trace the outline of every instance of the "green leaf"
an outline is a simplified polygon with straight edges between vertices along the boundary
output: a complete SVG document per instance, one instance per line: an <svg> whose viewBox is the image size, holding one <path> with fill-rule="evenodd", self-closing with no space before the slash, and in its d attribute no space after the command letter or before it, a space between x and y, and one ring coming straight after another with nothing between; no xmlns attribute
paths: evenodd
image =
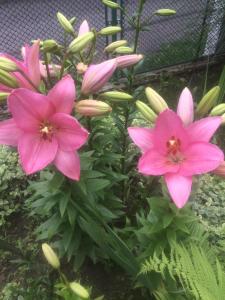
<svg viewBox="0 0 225 300"><path fill-rule="evenodd" d="M68 192L64 194L63 193L59 201L59 208L61 217L63 217L65 213L68 203L70 199L71 194L70 191Z"/></svg>
<svg viewBox="0 0 225 300"><path fill-rule="evenodd" d="M92 192L96 192L103 189L111 184L112 183L108 180L104 179L90 179L92 180L87 180L87 185L88 191Z"/></svg>

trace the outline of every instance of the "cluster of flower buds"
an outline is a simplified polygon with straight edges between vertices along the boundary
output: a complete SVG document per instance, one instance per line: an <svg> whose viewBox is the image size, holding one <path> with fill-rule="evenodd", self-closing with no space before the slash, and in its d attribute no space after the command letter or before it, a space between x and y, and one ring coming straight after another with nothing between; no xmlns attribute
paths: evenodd
<svg viewBox="0 0 225 300"><path fill-rule="evenodd" d="M46 243L45 243L43 244L42 245L42 250L45 257L47 261L51 266L52 267L57 270L60 270L60 262L58 257L52 248ZM75 282L67 282L67 286L66 284L67 288L69 286L71 292L75 293L74 294L82 299L89 299L90 296L88 290L81 285L80 283L73 281ZM63 275L63 279L67 281L67 280L64 274ZM60 273L61 275L61 271L59 271Z"/></svg>
<svg viewBox="0 0 225 300"><path fill-rule="evenodd" d="M139 101L138 100L136 104L138 109L146 120L153 122L155 121L157 115L167 109L168 109L168 105L164 99L153 89L148 86L145 90L146 97L149 103L150 107L143 102ZM217 100L220 92L219 86L215 86L207 92L199 102L196 109L196 115L198 118L206 115L209 113L210 116L222 116L223 122L225 124L225 104L216 105ZM186 87L182 92L179 103L177 109L180 116L181 114L184 121L185 119L190 120L190 116L193 110L193 103L191 93Z"/></svg>

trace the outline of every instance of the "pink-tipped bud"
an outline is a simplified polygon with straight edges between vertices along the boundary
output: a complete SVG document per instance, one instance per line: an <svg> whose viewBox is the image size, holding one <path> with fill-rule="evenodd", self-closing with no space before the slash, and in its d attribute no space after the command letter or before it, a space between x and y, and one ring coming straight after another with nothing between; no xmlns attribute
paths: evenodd
<svg viewBox="0 0 225 300"><path fill-rule="evenodd" d="M80 36L90 31L89 25L87 21L88 20L84 20L81 24L79 28L78 36Z"/></svg>
<svg viewBox="0 0 225 300"><path fill-rule="evenodd" d="M82 84L81 92L86 95L94 93L100 90L111 77L113 74L117 66L117 62L116 59L112 59L103 62L99 64L89 66L84 76Z"/></svg>
<svg viewBox="0 0 225 300"><path fill-rule="evenodd" d="M76 103L75 106L75 111L80 114L84 116L99 116L108 113L112 111L112 109L107 103L100 101L96 100L92 100L88 99L90 100L82 100Z"/></svg>
<svg viewBox="0 0 225 300"><path fill-rule="evenodd" d="M212 173L214 173L216 175L223 177L225 177L225 161L221 163L219 167L218 166L215 170L214 169Z"/></svg>
<svg viewBox="0 0 225 300"><path fill-rule="evenodd" d="M139 54L132 54L130 55L126 55L117 57L116 59L117 63L117 67L120 68L125 68L133 65L136 64L143 59L143 55Z"/></svg>
<svg viewBox="0 0 225 300"><path fill-rule="evenodd" d="M88 68L88 66L81 62L76 65L77 73L80 74L84 74Z"/></svg>

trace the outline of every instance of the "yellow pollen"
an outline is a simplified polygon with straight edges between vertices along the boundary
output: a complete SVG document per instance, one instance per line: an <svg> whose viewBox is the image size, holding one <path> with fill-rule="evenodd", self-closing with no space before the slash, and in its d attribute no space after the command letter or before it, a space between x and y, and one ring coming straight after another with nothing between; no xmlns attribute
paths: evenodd
<svg viewBox="0 0 225 300"><path fill-rule="evenodd" d="M46 126L42 128L41 131L43 133L49 134L47 133L51 132L49 130L49 128L50 127Z"/></svg>

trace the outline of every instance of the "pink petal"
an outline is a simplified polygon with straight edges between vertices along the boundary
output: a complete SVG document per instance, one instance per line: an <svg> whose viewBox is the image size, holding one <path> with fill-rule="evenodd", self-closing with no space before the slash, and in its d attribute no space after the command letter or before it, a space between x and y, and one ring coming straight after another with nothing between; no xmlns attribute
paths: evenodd
<svg viewBox="0 0 225 300"><path fill-rule="evenodd" d="M205 142L198 142L200 143L195 143L190 145L183 153L185 160L182 162L180 170L180 174L185 176L189 176L197 174L203 174L211 171L215 169L222 163L224 159L224 155L222 151L215 145Z"/></svg>
<svg viewBox="0 0 225 300"><path fill-rule="evenodd" d="M221 125L222 119L221 117L206 117L189 125L187 128L190 138L190 142L208 142L211 138L220 125Z"/></svg>
<svg viewBox="0 0 225 300"><path fill-rule="evenodd" d="M177 109L177 113L180 117L185 125L188 125L193 122L194 114L194 105L192 95L189 89L187 87L185 88L184 88L180 96Z"/></svg>
<svg viewBox="0 0 225 300"><path fill-rule="evenodd" d="M27 133L22 136L19 140L18 149L22 166L26 174L31 174L36 172L44 168L54 160L57 152L58 146L57 140L54 137L50 140L41 138L40 135Z"/></svg>
<svg viewBox="0 0 225 300"><path fill-rule="evenodd" d="M179 166L178 164L174 164L168 161L166 156L163 155L154 149L153 149L144 153L140 159L138 163L138 168L139 172L144 174L147 175L162 175L168 173L168 172L173 173L177 172L179 170Z"/></svg>
<svg viewBox="0 0 225 300"><path fill-rule="evenodd" d="M28 132L38 131L41 122L47 119L54 111L53 106L48 102L48 98L42 94L36 93L26 89L20 88L13 91L8 98L9 109L11 112L16 123L19 128Z"/></svg>
<svg viewBox="0 0 225 300"><path fill-rule="evenodd" d="M129 127L128 130L129 135L135 144L144 152L148 150L150 150L151 147L152 149L153 144L152 140L153 136L153 130L149 128L143 128L133 127Z"/></svg>
<svg viewBox="0 0 225 300"><path fill-rule="evenodd" d="M0 92L11 92L12 90L13 89L2 84L0 84Z"/></svg>
<svg viewBox="0 0 225 300"><path fill-rule="evenodd" d="M160 114L157 119L156 122L153 139L155 148L157 148L161 153L165 153L168 151L167 147L167 143L171 138L175 137L175 138L180 140L181 144L181 150L185 149L187 146L189 142L188 135L180 117L174 112L171 110L167 109L161 113Z"/></svg>
<svg viewBox="0 0 225 300"><path fill-rule="evenodd" d="M84 20L80 26L78 34L78 36L80 36L84 34L89 32L90 30L87 20Z"/></svg>
<svg viewBox="0 0 225 300"><path fill-rule="evenodd" d="M59 146L61 150L66 151L72 151L78 149L86 142L88 137L88 133L80 124L75 118L69 115L62 113L56 113L50 118L50 122L57 128L55 135L58 141Z"/></svg>
<svg viewBox="0 0 225 300"><path fill-rule="evenodd" d="M17 146L19 137L20 137L22 133L20 129L18 128L13 119L10 119L0 122L0 144L3 144L13 146Z"/></svg>
<svg viewBox="0 0 225 300"><path fill-rule="evenodd" d="M39 61L39 41L37 41L30 47L25 46L27 47L24 49L26 49L25 54L26 64L28 71L29 77L34 84L34 85L38 87L40 83L41 79Z"/></svg>
<svg viewBox="0 0 225 300"><path fill-rule="evenodd" d="M48 97L54 106L55 106L56 112L66 113L70 114L72 110L76 96L75 85L74 81L70 75L67 75L61 79L48 93Z"/></svg>
<svg viewBox="0 0 225 300"><path fill-rule="evenodd" d="M187 202L191 192L192 181L192 177L187 177L176 174L166 174L164 177L170 194L172 199L177 207L180 208L182 208L186 203Z"/></svg>
<svg viewBox="0 0 225 300"><path fill-rule="evenodd" d="M75 180L79 180L80 176L80 159L78 154L75 150L75 152L68 152L60 150L58 150L54 163L58 170L71 179Z"/></svg>

